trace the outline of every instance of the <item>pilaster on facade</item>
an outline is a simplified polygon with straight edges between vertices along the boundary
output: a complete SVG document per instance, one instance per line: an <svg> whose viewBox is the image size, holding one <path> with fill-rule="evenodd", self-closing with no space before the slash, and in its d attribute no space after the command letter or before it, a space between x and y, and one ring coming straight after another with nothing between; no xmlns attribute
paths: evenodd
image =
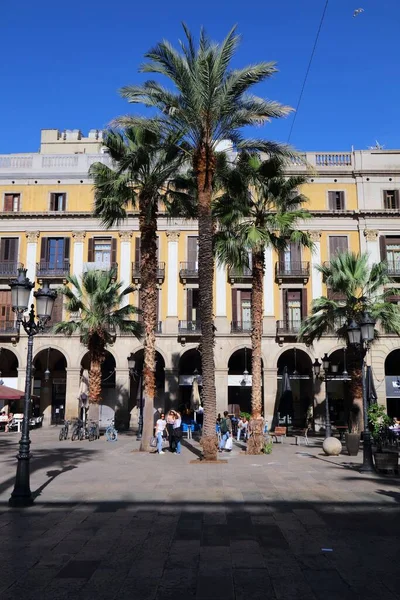
<svg viewBox="0 0 400 600"><path fill-rule="evenodd" d="M312 276L311 280L312 292L312 299L315 300L323 295L322 280L322 275L319 271L317 267L321 265L321 230L312 230L308 232L313 246L311 254L311 266Z"/></svg>
<svg viewBox="0 0 400 600"><path fill-rule="evenodd" d="M166 333L176 333L178 329L178 297L179 275L178 252L178 243L180 232L176 231L166 231L168 248L167 253L167 266L168 270L167 291L167 308L166 329Z"/></svg>
<svg viewBox="0 0 400 600"><path fill-rule="evenodd" d="M86 232L82 230L72 232L73 244L73 274L78 277L81 277L83 272L84 256L84 241L86 236Z"/></svg>
<svg viewBox="0 0 400 600"><path fill-rule="evenodd" d="M119 231L120 245L120 270L119 277L120 281L124 284L124 287L128 287L132 281L132 272L131 249L132 231ZM123 306L127 305L129 301L128 295L125 295L122 302Z"/></svg>

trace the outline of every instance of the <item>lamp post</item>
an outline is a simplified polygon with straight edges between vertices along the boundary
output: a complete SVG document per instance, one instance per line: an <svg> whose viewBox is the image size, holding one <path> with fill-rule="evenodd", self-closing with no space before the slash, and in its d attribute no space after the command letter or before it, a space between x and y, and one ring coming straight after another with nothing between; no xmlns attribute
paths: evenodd
<svg viewBox="0 0 400 600"><path fill-rule="evenodd" d="M325 392L325 409L326 413L325 434L325 438L331 437L332 433L331 428L330 414L329 407L329 402L327 384L328 378L328 374L331 361L326 352L324 356L321 360L324 372Z"/></svg>
<svg viewBox="0 0 400 600"><path fill-rule="evenodd" d="M368 408L366 388L365 357L367 352L370 348L371 342L374 341L376 320L364 311L358 323L354 319L348 324L347 331L349 343L358 349L360 354L362 382L363 421L363 463L360 472L374 472L371 437L368 424L368 416L367 412Z"/></svg>
<svg viewBox="0 0 400 600"><path fill-rule="evenodd" d="M138 430L136 438L139 442L142 438L143 426L143 387L142 374L139 374L136 368L136 362L134 356L131 354L127 359L128 363L129 375L134 381L139 375L140 391L139 418L138 421Z"/></svg>
<svg viewBox="0 0 400 600"><path fill-rule="evenodd" d="M33 303L27 319L23 315L29 307L30 294L34 284L26 276L27 269L19 269L17 278L9 282L12 299L12 310L16 313L18 328L22 325L28 336L27 359L24 404L24 412L21 438L19 444L18 462L14 489L9 500L9 504L14 507L23 507L32 505L34 500L30 488L30 452L29 419L30 402L32 378L33 337L44 330L45 325L50 318L57 292L50 289L47 282L33 294L36 299L36 314L37 318L35 322L35 313Z"/></svg>

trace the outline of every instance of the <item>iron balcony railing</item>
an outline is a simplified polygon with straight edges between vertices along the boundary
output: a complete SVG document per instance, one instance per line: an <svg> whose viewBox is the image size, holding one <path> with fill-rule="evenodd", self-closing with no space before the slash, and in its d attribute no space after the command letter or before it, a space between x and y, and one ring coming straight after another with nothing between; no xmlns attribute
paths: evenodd
<svg viewBox="0 0 400 600"><path fill-rule="evenodd" d="M158 321L154 330L156 334L161 334L162 332L162 321ZM132 332L126 332L118 331L118 336L132 336ZM116 332L115 328L113 329L109 328L111 329L109 329L111 333L115 334ZM143 325L143 319L141 318L137 320Z"/></svg>
<svg viewBox="0 0 400 600"><path fill-rule="evenodd" d="M16 321L0 321L0 335L3 334L16 334L18 331L18 326Z"/></svg>
<svg viewBox="0 0 400 600"><path fill-rule="evenodd" d="M240 268L229 267L228 276L230 280L244 281L248 281L251 280L252 276L252 268L248 266L245 266L240 269Z"/></svg>
<svg viewBox="0 0 400 600"><path fill-rule="evenodd" d="M71 261L67 260L53 262L51 261L40 261L37 265L37 277L64 277L70 274L70 262Z"/></svg>
<svg viewBox="0 0 400 600"><path fill-rule="evenodd" d="M231 324L231 332L234 333L251 333L251 321L232 321Z"/></svg>
<svg viewBox="0 0 400 600"><path fill-rule="evenodd" d="M301 325L301 321L280 320L276 322L277 335L296 335L299 333Z"/></svg>
<svg viewBox="0 0 400 600"><path fill-rule="evenodd" d="M201 325L200 321L179 321L178 326L178 333L180 334L193 335L200 334L201 332Z"/></svg>
<svg viewBox="0 0 400 600"><path fill-rule="evenodd" d="M391 277L400 277L400 260L387 260L388 275Z"/></svg>
<svg viewBox="0 0 400 600"><path fill-rule="evenodd" d="M16 277L17 275L18 268L22 268L22 264L18 263L17 261L13 262L9 262L5 261L4 262L0 262L0 277L5 278Z"/></svg>
<svg viewBox="0 0 400 600"><path fill-rule="evenodd" d="M198 278L198 263L196 262L181 262L180 265L180 277L183 279L190 279L190 278L194 279Z"/></svg>
<svg viewBox="0 0 400 600"><path fill-rule="evenodd" d="M132 263L132 279L136 280L140 280L141 275L140 270L140 262L136 262ZM158 264L157 275L157 279L160 280L164 280L165 276L165 262L159 262Z"/></svg>
<svg viewBox="0 0 400 600"><path fill-rule="evenodd" d="M291 262L280 261L276 263L276 276L281 278L282 277L289 277L294 278L298 277L300 278L309 277L310 271L310 265L309 261Z"/></svg>
<svg viewBox="0 0 400 600"><path fill-rule="evenodd" d="M83 272L87 272L92 270L107 271L108 271L113 268L114 269L118 269L118 264L117 262L107 263L109 264L102 262L87 262L83 264Z"/></svg>

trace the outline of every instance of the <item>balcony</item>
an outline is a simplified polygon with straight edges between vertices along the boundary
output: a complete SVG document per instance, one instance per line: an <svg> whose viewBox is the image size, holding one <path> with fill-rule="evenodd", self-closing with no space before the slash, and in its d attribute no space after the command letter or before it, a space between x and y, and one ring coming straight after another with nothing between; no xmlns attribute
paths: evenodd
<svg viewBox="0 0 400 600"><path fill-rule="evenodd" d="M278 261L275 266L275 271L276 279L281 282L285 279L297 280L301 279L306 283L309 277L310 273L310 264L308 261L294 262Z"/></svg>
<svg viewBox="0 0 400 600"><path fill-rule="evenodd" d="M117 269L118 267L118 263L114 263L94 262L87 262L83 264L83 272L85 273L91 271L97 270L102 271L108 271L113 268Z"/></svg>
<svg viewBox="0 0 400 600"><path fill-rule="evenodd" d="M387 259L387 265L388 273L389 277L396 278L394 279L400 278L400 259L394 260Z"/></svg>
<svg viewBox="0 0 400 600"><path fill-rule="evenodd" d="M139 283L141 278L140 269L140 264L139 262L135 262L133 263L132 264L132 279L135 283ZM159 262L158 264L157 275L157 279L159 284L160 284L164 281L165 277L165 262Z"/></svg>
<svg viewBox="0 0 400 600"><path fill-rule="evenodd" d="M197 336L201 334L201 322L199 321L179 321L178 326L178 331L179 335L187 336L191 335L195 335Z"/></svg>
<svg viewBox="0 0 400 600"><path fill-rule="evenodd" d="M297 337L300 330L301 325L301 321L296 321L280 320L276 322L276 332L278 337L286 337L288 336L293 337Z"/></svg>
<svg viewBox="0 0 400 600"><path fill-rule="evenodd" d="M182 281L184 284L188 280L198 280L198 262L181 262L180 265L180 269L179 274Z"/></svg>
<svg viewBox="0 0 400 600"><path fill-rule="evenodd" d="M236 282L239 283L251 283L252 279L252 267L243 267L242 269L234 268L229 268L228 276L230 281L232 284Z"/></svg>
<svg viewBox="0 0 400 600"><path fill-rule="evenodd" d="M232 321L231 324L231 333L241 333L249 335L250 334L252 329L251 321Z"/></svg>
<svg viewBox="0 0 400 600"><path fill-rule="evenodd" d="M17 276L17 273L19 267L20 269L23 265L17 262L0 262L0 279L9 279Z"/></svg>
<svg viewBox="0 0 400 600"><path fill-rule="evenodd" d="M12 337L18 337L19 335L19 329L17 325L17 323L14 319L14 321L0 321L0 338L3 339L9 339Z"/></svg>
<svg viewBox="0 0 400 600"><path fill-rule="evenodd" d="M37 265L37 277L41 278L52 279L50 278L59 279L64 279L69 275L70 271L70 261L68 260L54 262L50 261L40 261Z"/></svg>

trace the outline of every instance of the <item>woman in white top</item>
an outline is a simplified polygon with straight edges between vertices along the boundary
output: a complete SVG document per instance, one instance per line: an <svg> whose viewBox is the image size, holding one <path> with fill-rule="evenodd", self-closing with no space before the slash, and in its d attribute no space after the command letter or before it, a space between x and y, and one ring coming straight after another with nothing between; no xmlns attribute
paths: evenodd
<svg viewBox="0 0 400 600"><path fill-rule="evenodd" d="M162 443L164 432L166 429L166 424L165 415L163 412L160 417L157 421L155 427L155 433L157 440L157 450L158 454L164 454L163 450L162 449Z"/></svg>

